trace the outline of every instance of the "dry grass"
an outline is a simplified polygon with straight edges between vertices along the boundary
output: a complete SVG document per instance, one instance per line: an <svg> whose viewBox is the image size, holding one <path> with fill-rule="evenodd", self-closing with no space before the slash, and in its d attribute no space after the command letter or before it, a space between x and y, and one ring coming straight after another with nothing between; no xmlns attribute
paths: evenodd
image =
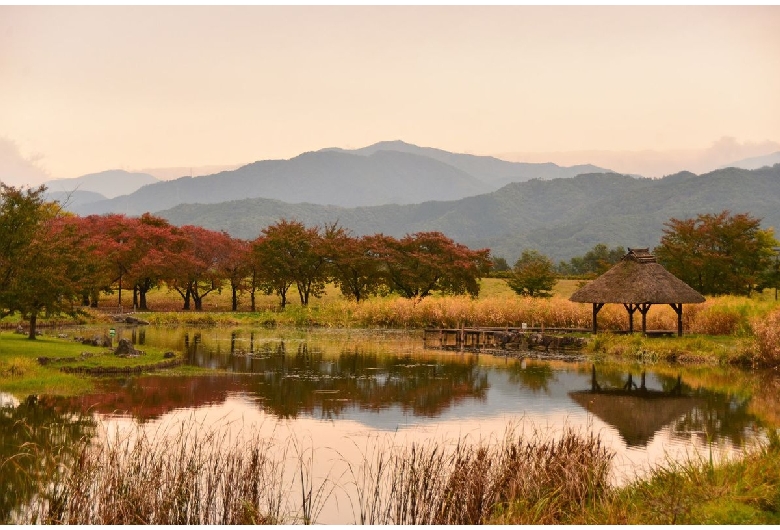
<svg viewBox="0 0 780 530"><path fill-rule="evenodd" d="M10 522L20 524L271 524L314 523L335 487L328 477L314 484L310 472L314 465L314 452L307 456L294 441L279 446L256 436L230 442L224 434L197 434L198 426L191 424L172 436L163 433L148 437L141 428L125 438L94 443L82 442L72 459L62 462ZM612 455L593 435L583 436L568 430L555 439L534 431L530 437L508 435L501 444L472 444L463 438L454 446L432 442L392 448L379 448L373 459L365 458L358 470L350 467L356 480L359 522L373 524L480 524L499 514L515 513L519 503L533 508L524 516L528 522L553 523L561 520L568 511L579 510L605 493ZM288 461L288 452L298 452Z"/></svg>
<svg viewBox="0 0 780 530"><path fill-rule="evenodd" d="M275 524L313 521L328 495L327 480L314 489L304 459L300 457L298 471L302 480L301 501L297 508L288 504L297 474L285 467L290 443L280 447L256 436L230 441L226 435L211 431L199 435L200 426L190 423L172 436L161 432L149 437L140 427L131 435L112 441L110 436L102 443L83 442L77 456L19 514L14 522L21 524L97 524L106 525L129 524Z"/></svg>
<svg viewBox="0 0 780 530"><path fill-rule="evenodd" d="M603 447L597 437L580 435L569 429L556 439L535 432L531 437L515 436L510 432L500 444L470 443L461 439L451 451L437 443L425 443L387 450L379 450L373 459L367 459L361 469L354 473L358 492L359 523L366 524L483 524L496 517L499 522L510 521L537 524L553 524L562 520L567 512L584 508L585 504L600 497L607 489L612 453Z"/></svg>
<svg viewBox="0 0 780 530"><path fill-rule="evenodd" d="M766 317L753 319L751 323L755 344L751 361L755 366L777 368L780 364L780 308L768 314Z"/></svg>
<svg viewBox="0 0 780 530"><path fill-rule="evenodd" d="M486 278L481 281L480 297L434 295L420 300L411 300L396 296L374 297L360 303L345 300L333 285L328 285L322 298L313 300L308 306L300 306L294 287L288 295L290 302L284 311L280 311L278 297L269 295L257 295L256 312L250 313L248 295L241 299L238 312L231 312L229 291L210 293L204 303L204 311L181 311L182 301L178 293L164 289L153 290L148 297L151 311L145 318L155 325L183 325L206 326L229 325L279 325L300 326L409 328L474 326L515 327L525 323L532 327L591 328L592 305L571 302L567 299L580 283L576 280L560 280L551 299L539 299L517 296L502 279ZM687 332L710 335L749 335L752 331L751 320L765 315L777 305L773 299L765 294L752 298L728 296L710 298L703 304L684 305L683 326ZM624 330L628 328L628 316L621 304L608 304L601 309L598 316L600 330ZM677 330L677 316L669 306L653 305L647 315L647 328L653 330ZM115 308L115 297L101 301L101 307ZM641 314L634 314L634 329L641 329ZM129 295L122 298L127 311L131 310Z"/></svg>

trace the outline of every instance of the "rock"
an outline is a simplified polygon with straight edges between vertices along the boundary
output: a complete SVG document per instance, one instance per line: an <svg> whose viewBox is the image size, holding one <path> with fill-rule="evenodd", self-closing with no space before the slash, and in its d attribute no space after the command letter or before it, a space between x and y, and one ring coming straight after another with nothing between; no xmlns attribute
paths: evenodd
<svg viewBox="0 0 780 530"><path fill-rule="evenodd" d="M130 315L115 315L113 318L114 322L135 325L148 325L149 322Z"/></svg>
<svg viewBox="0 0 780 530"><path fill-rule="evenodd" d="M138 350L133 347L132 342L128 339L119 339L119 343L117 347L114 352L114 355L121 357L136 357L141 355L145 355L145 352Z"/></svg>
<svg viewBox="0 0 780 530"><path fill-rule="evenodd" d="M165 352L163 356L165 360L166 359L171 359L176 357L175 353L171 351L167 351L169 352Z"/></svg>
<svg viewBox="0 0 780 530"><path fill-rule="evenodd" d="M76 339L84 345L88 345L100 347L111 347L112 341L110 337L106 335L101 336L95 336L91 338L82 338Z"/></svg>

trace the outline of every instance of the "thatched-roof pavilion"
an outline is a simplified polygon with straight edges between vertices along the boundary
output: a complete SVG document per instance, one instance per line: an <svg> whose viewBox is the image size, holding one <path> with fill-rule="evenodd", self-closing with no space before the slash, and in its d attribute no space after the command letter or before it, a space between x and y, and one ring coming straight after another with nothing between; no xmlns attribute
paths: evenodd
<svg viewBox="0 0 780 530"><path fill-rule="evenodd" d="M629 317L629 332L633 332L633 314L638 309L642 315L642 332L646 333L646 314L652 304L669 304L678 315L678 335L682 337L682 305L688 303L701 303L705 301L704 297L685 283L667 271L646 248L640 249L630 249L618 264L596 279L575 292L570 298L572 302L593 303L593 333L597 333L597 312L607 303L622 303L626 309Z"/></svg>

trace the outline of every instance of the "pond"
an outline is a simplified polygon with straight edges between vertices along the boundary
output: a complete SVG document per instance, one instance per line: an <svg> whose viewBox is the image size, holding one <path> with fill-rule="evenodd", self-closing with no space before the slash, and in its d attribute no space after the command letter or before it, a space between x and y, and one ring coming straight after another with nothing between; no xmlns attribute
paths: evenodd
<svg viewBox="0 0 780 530"><path fill-rule="evenodd" d="M524 352L499 355L426 349L419 332L362 330L189 329L185 328L117 328L118 338L131 338L140 349L145 345L185 352L188 364L220 370L215 375L139 376L100 380L98 393L74 398L38 397L35 403L21 402L1 393L2 422L53 422L53 418L75 418L60 435L63 441L87 432L79 421L88 416L100 424L94 435L107 438L126 436L139 428L151 433L169 433L188 425L196 430L217 430L235 438L256 433L274 441L298 461L305 455L313 480L331 484L317 510L317 523L356 523L355 469L383 447L417 442L498 441L512 428L516 434L542 432L553 436L568 427L597 434L614 453L612 480L619 484L635 479L656 464L702 455L706 458L736 454L763 437L763 428L775 425L772 407L756 400L748 389L760 386L751 374L719 368L691 369L666 365L625 365L561 358L545 360ZM22 438L3 428L3 453L11 453ZM0 509L10 510L8 498Z"/></svg>

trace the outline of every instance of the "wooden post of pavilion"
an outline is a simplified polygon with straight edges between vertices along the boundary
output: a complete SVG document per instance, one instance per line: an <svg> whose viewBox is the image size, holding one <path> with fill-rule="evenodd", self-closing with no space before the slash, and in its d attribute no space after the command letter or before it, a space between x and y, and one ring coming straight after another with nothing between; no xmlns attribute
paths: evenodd
<svg viewBox="0 0 780 530"><path fill-rule="evenodd" d="M600 310L604 304L602 303L593 303L592 322L592 330L593 334L596 334L598 330L597 319L597 315Z"/></svg>

